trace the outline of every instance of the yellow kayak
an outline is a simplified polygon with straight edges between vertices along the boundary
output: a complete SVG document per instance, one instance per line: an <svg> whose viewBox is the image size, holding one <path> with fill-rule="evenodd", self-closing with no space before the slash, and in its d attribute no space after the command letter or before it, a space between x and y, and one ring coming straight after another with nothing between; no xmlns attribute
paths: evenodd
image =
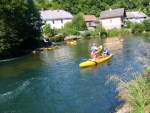
<svg viewBox="0 0 150 113"><path fill-rule="evenodd" d="M118 40L120 41L118 42L123 42L125 40L122 38Z"/></svg>
<svg viewBox="0 0 150 113"><path fill-rule="evenodd" d="M114 54L109 54L111 55L107 56L104 58L101 56L100 56L96 59L90 59L86 61L79 64L80 67L84 67L96 65L106 61L110 59L113 55Z"/></svg>
<svg viewBox="0 0 150 113"><path fill-rule="evenodd" d="M66 44L76 44L76 41L66 41Z"/></svg>
<svg viewBox="0 0 150 113"><path fill-rule="evenodd" d="M41 48L39 49L41 50L49 50L57 48L59 46L51 46L53 47Z"/></svg>

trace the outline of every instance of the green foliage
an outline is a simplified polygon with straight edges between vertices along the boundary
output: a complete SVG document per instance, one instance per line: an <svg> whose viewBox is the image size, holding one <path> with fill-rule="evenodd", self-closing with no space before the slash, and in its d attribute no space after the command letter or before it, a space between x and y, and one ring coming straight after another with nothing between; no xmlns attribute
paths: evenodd
<svg viewBox="0 0 150 113"><path fill-rule="evenodd" d="M34 7L33 1L31 0L25 0L27 1L21 0L12 0L14 1L1 0L0 9L1 18L0 19L0 54L4 56L5 57L13 56L16 54L18 54L18 51L26 51L22 45L23 44L24 46L28 46L28 43L24 44L24 41L28 40L26 39L30 40L30 38L37 38L40 36L40 32L41 22L40 16L38 12ZM36 46L36 42L34 42L33 41L32 46Z"/></svg>
<svg viewBox="0 0 150 113"><path fill-rule="evenodd" d="M150 72L150 66L148 66L147 69L148 72Z"/></svg>
<svg viewBox="0 0 150 113"><path fill-rule="evenodd" d="M131 24L132 22L128 20L126 22L126 26L127 28L131 28Z"/></svg>
<svg viewBox="0 0 150 113"><path fill-rule="evenodd" d="M79 35L79 32L77 30L73 29L63 29L59 32L67 36L70 35Z"/></svg>
<svg viewBox="0 0 150 113"><path fill-rule="evenodd" d="M145 27L146 26L142 23L132 23L131 26L132 33L142 33L144 31Z"/></svg>
<svg viewBox="0 0 150 113"><path fill-rule="evenodd" d="M34 0L35 6L38 10L41 10L42 8L46 9L50 9L52 7L52 3L48 0Z"/></svg>
<svg viewBox="0 0 150 113"><path fill-rule="evenodd" d="M106 29L102 27L102 24L98 25L100 26L97 26L96 30L101 37L107 37L107 33Z"/></svg>
<svg viewBox="0 0 150 113"><path fill-rule="evenodd" d="M61 29L53 29L53 36L59 34L61 31Z"/></svg>
<svg viewBox="0 0 150 113"><path fill-rule="evenodd" d="M91 36L99 36L99 32L96 30L94 31L90 31Z"/></svg>
<svg viewBox="0 0 150 113"><path fill-rule="evenodd" d="M43 34L44 34L49 37L53 36L53 29L51 29L51 25L49 24L45 24L43 28Z"/></svg>
<svg viewBox="0 0 150 113"><path fill-rule="evenodd" d="M145 26L145 30L146 32L150 31L150 21L146 20L144 20L143 23Z"/></svg>
<svg viewBox="0 0 150 113"><path fill-rule="evenodd" d="M64 25L64 29L73 29L73 27L72 22L68 22Z"/></svg>
<svg viewBox="0 0 150 113"><path fill-rule="evenodd" d="M85 31L80 35L85 38L89 38L91 35L92 34L88 31Z"/></svg>
<svg viewBox="0 0 150 113"><path fill-rule="evenodd" d="M123 87L120 91L120 97L124 100L131 106L133 107L133 111L132 109L131 113L144 113L148 112L146 113L150 112L150 95L149 97L150 91L150 82L148 77L148 79L144 79L144 77L140 75L139 77L138 75L136 79L131 81L128 83L121 82L120 85L120 86L124 86Z"/></svg>
<svg viewBox="0 0 150 113"><path fill-rule="evenodd" d="M114 28L114 29L107 30L107 35L110 36L117 36L121 33L120 32L118 29Z"/></svg>
<svg viewBox="0 0 150 113"><path fill-rule="evenodd" d="M136 10L141 11L148 15L149 16L150 16L150 12L149 9L150 9L149 5L149 1L147 0L93 0L95 1L91 0L52 0L52 5L53 9L57 8L59 9L63 9L69 12L71 12L71 14L76 15L82 12L82 13L87 14L93 15L91 14L93 14L97 16L98 17L100 16L100 12L106 10L108 10L110 8L125 8L127 10Z"/></svg>
<svg viewBox="0 0 150 113"><path fill-rule="evenodd" d="M106 32L106 29L102 27L102 24L100 24L100 25L96 27L96 31L97 30L100 32Z"/></svg>
<svg viewBox="0 0 150 113"><path fill-rule="evenodd" d="M60 42L64 41L65 35L57 35L55 36L49 39L53 42Z"/></svg>
<svg viewBox="0 0 150 113"><path fill-rule="evenodd" d="M73 29L80 31L86 30L87 29L85 20L84 19L82 14L77 14L79 15L75 15L72 21L72 25Z"/></svg>
<svg viewBox="0 0 150 113"><path fill-rule="evenodd" d="M130 32L130 30L129 29L121 28L123 29L118 29L114 28L114 29L107 30L107 35L110 36L115 36L129 34Z"/></svg>

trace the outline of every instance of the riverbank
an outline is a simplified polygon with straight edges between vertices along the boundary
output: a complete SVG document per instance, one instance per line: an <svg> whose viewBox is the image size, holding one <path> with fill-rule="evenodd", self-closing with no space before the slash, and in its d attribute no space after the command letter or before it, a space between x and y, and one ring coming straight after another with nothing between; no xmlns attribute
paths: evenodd
<svg viewBox="0 0 150 113"><path fill-rule="evenodd" d="M12 54L10 55L11 54L5 55L0 55L0 61L9 60L10 59L14 59L18 57L19 57L32 53L36 51L37 50L25 50L27 51L23 50L25 51L20 51ZM7 54L7 53L6 52L6 54Z"/></svg>
<svg viewBox="0 0 150 113"><path fill-rule="evenodd" d="M129 104L126 104L122 105L120 109L118 109L116 113L129 113L133 110L133 106L132 108Z"/></svg>
<svg viewBox="0 0 150 113"><path fill-rule="evenodd" d="M150 79L149 75L150 77L150 70L146 70L143 75L139 76L134 80L130 81L129 83L125 83L121 81L121 83L119 83L119 87L116 89L119 91L118 98L125 101L125 103L124 104L119 106L118 108L119 108L116 113L127 113L132 112L149 113L150 111L150 98L149 96L150 92L149 88L150 90L150 85L149 83ZM150 67L146 68L149 69L149 68Z"/></svg>

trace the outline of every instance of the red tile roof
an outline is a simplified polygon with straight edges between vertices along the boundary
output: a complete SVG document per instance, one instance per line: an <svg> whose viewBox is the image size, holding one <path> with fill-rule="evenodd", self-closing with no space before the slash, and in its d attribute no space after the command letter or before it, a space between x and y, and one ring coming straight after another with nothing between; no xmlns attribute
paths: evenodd
<svg viewBox="0 0 150 113"><path fill-rule="evenodd" d="M97 18L93 15L83 15L83 18L86 20L97 20Z"/></svg>

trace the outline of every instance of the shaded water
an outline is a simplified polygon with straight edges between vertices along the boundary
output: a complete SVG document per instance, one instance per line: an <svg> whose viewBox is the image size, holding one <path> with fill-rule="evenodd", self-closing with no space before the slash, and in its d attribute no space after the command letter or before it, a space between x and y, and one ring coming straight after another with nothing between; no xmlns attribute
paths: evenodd
<svg viewBox="0 0 150 113"><path fill-rule="evenodd" d="M17 113L111 113L115 112L115 108L122 103L117 97L116 85L112 82L108 80L113 75L117 75L124 80L128 80L132 79L131 72L127 77L128 68L133 67L135 71L142 72L144 64L136 61L137 56L135 53L138 49L142 49L138 45L142 42L141 38L134 38L126 37L125 42L117 42L117 38L112 38L102 39L98 38L83 40L78 40L76 45L60 45L57 49L53 50L43 51L33 54L7 61L0 62L0 113L8 113L12 112ZM114 55L109 61L97 66L82 68L79 67L79 63L87 60L90 56L90 48L94 42L97 46L100 45L107 46Z"/></svg>

